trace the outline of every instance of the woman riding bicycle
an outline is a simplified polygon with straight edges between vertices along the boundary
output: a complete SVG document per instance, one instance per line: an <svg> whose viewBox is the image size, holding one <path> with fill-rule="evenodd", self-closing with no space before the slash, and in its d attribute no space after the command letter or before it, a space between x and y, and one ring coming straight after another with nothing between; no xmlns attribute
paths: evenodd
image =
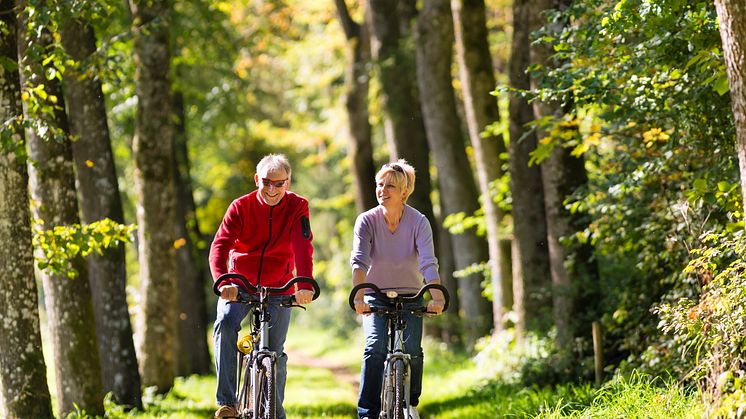
<svg viewBox="0 0 746 419"><path fill-rule="evenodd" d="M227 211L211 245L210 254L210 267L214 281L227 272L240 273L255 285L259 284L272 287L282 287L294 276L293 269L297 270L297 276L312 277L312 235L310 227L308 201L304 198L287 190L290 185L291 167L285 155L270 154L261 159L256 168L255 183L258 189L233 201ZM214 328L214 350L218 382L216 396L219 407L215 414L216 418L237 417L236 400L237 337L241 322L250 309L244 304L229 304L237 299L239 280L219 288L221 294L217 306L217 317ZM269 350L277 353L277 419L284 419L285 415L282 406L286 375L287 356L283 351L290 320L290 307L270 306L271 330ZM309 284L303 284L295 291L295 299L298 304L307 304L311 302L314 294Z"/></svg>
<svg viewBox="0 0 746 419"><path fill-rule="evenodd" d="M355 223L351 259L353 287L366 281L375 284L383 291L394 290L401 294L415 294L421 287L423 280L428 283L440 283L437 260L434 254L431 225L423 214L405 203L414 189L415 171L405 160L401 159L397 162L384 165L376 175L376 194L379 206L360 214ZM362 364L360 391L358 397L358 416L362 418L377 419L381 409L380 398L384 364L387 353L387 325L385 317L368 315L363 318L365 346ZM422 318L411 314L406 314L405 350L411 357L410 418L419 419L416 407L422 390L423 354L421 346L422 332ZM361 290L355 298L355 309L358 314L368 314L371 306L381 304L374 295L364 295ZM428 303L427 311L438 314L442 312L445 299L439 290L431 290L432 300Z"/></svg>

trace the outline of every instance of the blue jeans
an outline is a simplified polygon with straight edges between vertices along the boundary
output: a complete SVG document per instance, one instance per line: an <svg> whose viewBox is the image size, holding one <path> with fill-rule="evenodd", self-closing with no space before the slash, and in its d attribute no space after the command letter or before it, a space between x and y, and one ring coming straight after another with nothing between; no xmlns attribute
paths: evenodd
<svg viewBox="0 0 746 419"><path fill-rule="evenodd" d="M363 316L363 324L365 339L365 345L362 363L357 413L360 418L378 419L381 408L381 401L380 397L383 379L384 365L387 354L388 332L386 317L378 315ZM423 326L422 318L411 314L405 314L406 326L404 333L404 351L411 355L410 366L411 370L410 381L410 405L417 406L422 389L423 359L423 353L421 345ZM380 305L380 300L372 296L365 296L365 302L372 306ZM422 302L411 303L411 307L420 307Z"/></svg>
<svg viewBox="0 0 746 419"><path fill-rule="evenodd" d="M220 298L217 305L217 316L213 331L215 359L217 376L217 384L216 399L218 405L236 405L237 342L242 320L249 314L249 307L239 303L230 303ZM269 309L270 317L269 350L273 351L278 354L277 361L277 419L285 419L285 413L282 406L287 372L287 356L284 352L284 345L288 331L291 315L291 309L271 305ZM276 301L283 297L270 297L270 301Z"/></svg>

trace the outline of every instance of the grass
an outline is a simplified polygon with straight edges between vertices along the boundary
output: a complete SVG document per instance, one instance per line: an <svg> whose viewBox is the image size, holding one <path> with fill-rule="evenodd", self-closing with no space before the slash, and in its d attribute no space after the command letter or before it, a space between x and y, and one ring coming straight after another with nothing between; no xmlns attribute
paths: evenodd
<svg viewBox="0 0 746 419"><path fill-rule="evenodd" d="M697 392L684 389L673 380L666 380L638 375L624 379L616 379L598 390L589 385L570 385L551 387L523 387L517 383L497 380L492 369L480 366L464 354L453 354L441 345L426 339L424 390L419 408L422 418L431 419L518 418L552 419L559 418L657 418L666 419L703 417L704 410ZM349 377L359 374L363 340L359 327L348 336L338 335L302 322L295 322L286 346L290 353L285 408L289 418L317 418L348 419L356 417L356 391ZM176 419L209 418L214 411L215 376L193 376L186 378L178 378L172 391L164 396L144 394L145 411L125 412L113 404L107 404L107 417L147 419L156 418ZM342 379L328 368L303 364L302 356L326 359L326 364L347 372L347 377ZM490 363L500 362L499 356Z"/></svg>

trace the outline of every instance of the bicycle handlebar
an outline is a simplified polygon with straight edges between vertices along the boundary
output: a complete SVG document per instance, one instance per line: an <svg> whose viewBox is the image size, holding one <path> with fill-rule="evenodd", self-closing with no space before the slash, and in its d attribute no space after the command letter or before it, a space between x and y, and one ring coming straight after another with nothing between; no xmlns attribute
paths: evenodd
<svg viewBox="0 0 746 419"><path fill-rule="evenodd" d="M397 302L401 302L403 303L416 301L424 295L424 292L430 289L438 289L444 294L444 304L443 311L446 311L449 305L449 294L447 290L443 285L431 283L425 285L418 291L416 295L410 297L397 295L398 296L392 298L388 296L374 284L370 283L363 283L357 285L351 290L348 301L349 305L353 311L355 310L354 299L358 291L364 289L371 289L378 297L391 304L395 304Z"/></svg>
<svg viewBox="0 0 746 419"><path fill-rule="evenodd" d="M226 280L234 278L239 279L245 290L251 293L256 293L260 291L259 288L263 289L270 295L275 295L280 294L288 290L297 283L307 283L313 287L314 293L312 300L316 300L320 294L320 289L317 282L313 278L300 276L292 278L291 280L282 287L273 287L255 286L250 283L249 282L246 277L238 273L227 273L220 276L213 285L213 290L216 295L220 296L219 288Z"/></svg>

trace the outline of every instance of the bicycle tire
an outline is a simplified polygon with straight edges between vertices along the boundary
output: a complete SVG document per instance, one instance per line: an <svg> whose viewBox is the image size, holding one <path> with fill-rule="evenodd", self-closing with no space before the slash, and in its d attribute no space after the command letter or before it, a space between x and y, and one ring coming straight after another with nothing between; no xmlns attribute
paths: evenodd
<svg viewBox="0 0 746 419"><path fill-rule="evenodd" d="M260 365L258 365L259 371L258 389L260 393L259 394L256 419L277 419L276 398L276 378L275 363L271 356L266 356L261 359Z"/></svg>
<svg viewBox="0 0 746 419"><path fill-rule="evenodd" d="M247 419L252 417L252 408L251 403L252 401L251 397L252 391L251 391L252 357L247 357L247 361L243 367L244 369L241 382L239 384L239 390L237 399L238 409L238 418Z"/></svg>
<svg viewBox="0 0 746 419"><path fill-rule="evenodd" d="M405 371L406 365L402 359L396 359L393 364L392 371L394 385L393 398L393 419L409 419L408 413L407 398L405 384Z"/></svg>
<svg viewBox="0 0 746 419"><path fill-rule="evenodd" d="M393 372L391 363L388 359L384 365L384 373L381 396L381 411L378 419L393 419L393 406L394 393Z"/></svg>

